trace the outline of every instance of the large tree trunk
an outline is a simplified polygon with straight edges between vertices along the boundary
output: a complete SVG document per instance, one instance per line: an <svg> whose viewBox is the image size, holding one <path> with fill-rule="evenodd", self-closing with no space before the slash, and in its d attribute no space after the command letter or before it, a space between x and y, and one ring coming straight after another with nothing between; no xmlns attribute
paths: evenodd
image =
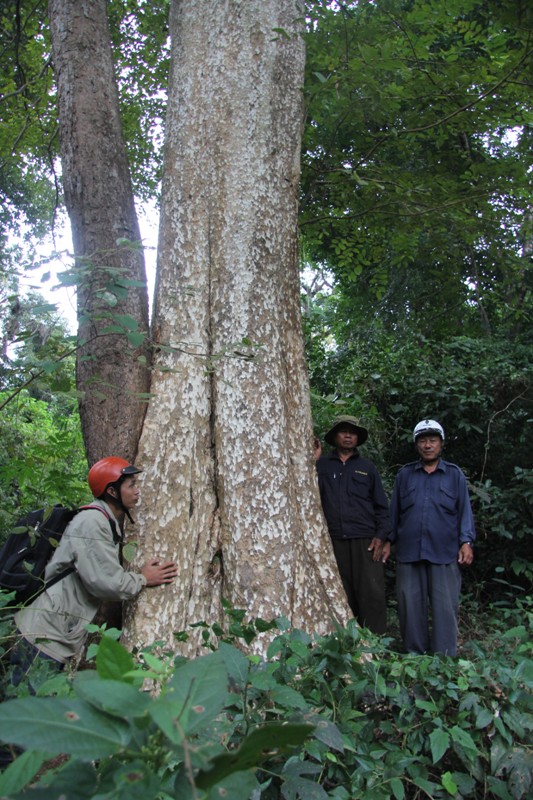
<svg viewBox="0 0 533 800"><path fill-rule="evenodd" d="M85 444L90 465L105 455L119 455L129 459L134 458L145 412L145 401L139 397L149 389L148 341L140 342L133 321L137 321L139 331L148 334L148 299L143 255L130 247L116 244L120 240L141 241L119 114L118 94L112 60L106 0L49 0L49 10L54 64L58 90L59 124L65 200L71 223L78 278L78 338L84 345L79 351L77 365L77 386L81 393L80 410ZM112 325L114 332L104 333Z"/></svg>
<svg viewBox="0 0 533 800"><path fill-rule="evenodd" d="M294 0L234 0L206 5L199 0L174 0L171 16L172 56L154 334L162 347L155 359L151 400L139 447L139 462L146 471L141 491L139 562L153 555L177 560L180 572L176 585L145 591L129 612L125 638L129 644L172 639L172 634L194 622L221 620L221 598L257 617L270 618L285 614L293 625L321 632L331 626L333 617L343 622L349 614L320 509L312 452L312 429L300 314L297 239L297 210L304 54L300 23L302 11Z"/></svg>

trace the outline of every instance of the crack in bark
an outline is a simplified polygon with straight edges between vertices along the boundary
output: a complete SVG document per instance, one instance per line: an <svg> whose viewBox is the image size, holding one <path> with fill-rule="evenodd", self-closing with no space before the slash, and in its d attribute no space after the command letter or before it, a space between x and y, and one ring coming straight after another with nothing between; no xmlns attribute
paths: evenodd
<svg viewBox="0 0 533 800"><path fill-rule="evenodd" d="M194 498L194 494L192 486L190 486L189 489L189 521L192 517L194 512L195 507Z"/></svg>

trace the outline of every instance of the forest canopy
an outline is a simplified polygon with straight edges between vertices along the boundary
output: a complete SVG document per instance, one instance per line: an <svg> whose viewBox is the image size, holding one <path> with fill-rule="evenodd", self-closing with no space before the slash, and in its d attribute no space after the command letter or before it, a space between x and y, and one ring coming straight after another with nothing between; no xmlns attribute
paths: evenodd
<svg viewBox="0 0 533 800"><path fill-rule="evenodd" d="M321 434L336 411L357 414L372 431L366 451L379 463L390 486L397 467L411 458L410 432L418 417L437 417L448 431L447 456L461 465L470 480L483 541L498 561L501 538L514 538L522 555L513 567L524 578L525 543L530 541L531 357L532 21L532 10L527 2L405 2L398 0L359 3L306 2L305 125L302 146L300 221L303 315L316 432ZM20 1L2 10L2 121L0 125L0 243L2 258L2 388L8 397L24 384L40 400L44 379L50 399L58 392L74 392L74 376L65 359L70 343L58 344L61 327L18 291L19 265L32 262L32 241L52 231L62 208L55 91L45 4ZM168 65L167 2L109 3L109 20L122 112L122 120L134 190L139 203L158 196ZM32 499L6 489L23 506ZM76 283L71 269L62 280Z"/></svg>
<svg viewBox="0 0 533 800"><path fill-rule="evenodd" d="M141 593L112 628L110 611L88 629L94 637L81 661L52 676L49 662L38 658L16 686L14 596L0 590L0 772L0 796L93 798L324 798L526 800L533 784L531 741L533 538L533 379L532 344L533 8L529 0L328 0L203 3L198 0L13 0L0 7L0 543L23 512L57 502L75 506L89 501L86 468L119 442L143 469L142 502L125 556L134 572L146 554L178 561L173 587ZM415 458L411 431L418 419L437 419L446 431L444 456L465 472L477 530L473 567L462 571L458 657L402 651L393 592L394 554L387 565L388 634L379 637L351 621L320 507L312 448L338 414L355 415L370 434L361 451L376 463L389 497L398 468ZM69 214L74 252L64 253L60 284L77 290L79 334L70 335L54 302L24 287L24 277L43 273L42 244L56 258L54 241ZM159 261L151 323L135 204L161 207ZM74 126L89 108L90 125ZM100 359L109 370L89 372ZM142 381L128 384L134 367Z"/></svg>

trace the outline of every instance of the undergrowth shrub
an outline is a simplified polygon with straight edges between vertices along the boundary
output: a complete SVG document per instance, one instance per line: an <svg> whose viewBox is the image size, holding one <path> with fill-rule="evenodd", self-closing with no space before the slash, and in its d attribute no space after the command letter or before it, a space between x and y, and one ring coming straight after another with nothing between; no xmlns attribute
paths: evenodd
<svg viewBox="0 0 533 800"><path fill-rule="evenodd" d="M531 746L533 665L531 635L533 615L531 603L527 599L493 619L492 632L481 642L474 639L464 644L460 658L402 655L390 649L389 642L351 624L316 639L289 627L287 621L246 620L243 612L228 608L226 626L200 624L207 654L190 660L161 651L157 644L132 656L108 632L94 648L95 669L56 677L39 685L36 696L6 700L0 708L0 739L26 749L0 777L0 796L16 800L27 797L39 800L145 800L194 799L310 800L337 799L494 798L525 800L532 792L533 756ZM270 636L267 658L245 654L240 647L259 635ZM147 680L155 691L145 691Z"/></svg>

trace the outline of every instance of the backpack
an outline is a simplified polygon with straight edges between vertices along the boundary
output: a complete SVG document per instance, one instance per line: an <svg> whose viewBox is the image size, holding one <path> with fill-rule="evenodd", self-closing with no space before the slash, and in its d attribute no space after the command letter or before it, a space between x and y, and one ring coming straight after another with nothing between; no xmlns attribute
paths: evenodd
<svg viewBox="0 0 533 800"><path fill-rule="evenodd" d="M22 605L76 570L72 565L48 581L43 580L45 569L59 543L65 529L76 514L85 509L97 509L107 517L111 525L114 543L121 542L115 522L109 516L105 510L98 506L89 505L78 508L68 508L58 504L52 507L44 508L31 512L19 520L0 550L0 588L15 593L15 602Z"/></svg>

